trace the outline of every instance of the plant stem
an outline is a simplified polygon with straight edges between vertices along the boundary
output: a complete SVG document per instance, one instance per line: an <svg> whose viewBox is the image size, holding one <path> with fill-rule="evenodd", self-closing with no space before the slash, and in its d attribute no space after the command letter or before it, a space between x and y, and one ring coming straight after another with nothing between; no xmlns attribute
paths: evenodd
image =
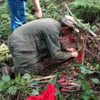
<svg viewBox="0 0 100 100"><path fill-rule="evenodd" d="M86 35L85 43L83 45L83 49L82 62L82 66L84 66L84 57L86 45L87 40L88 36L88 32L86 31L87 34ZM89 24L88 22L88 26L89 28ZM88 29L87 28L87 30L88 30Z"/></svg>

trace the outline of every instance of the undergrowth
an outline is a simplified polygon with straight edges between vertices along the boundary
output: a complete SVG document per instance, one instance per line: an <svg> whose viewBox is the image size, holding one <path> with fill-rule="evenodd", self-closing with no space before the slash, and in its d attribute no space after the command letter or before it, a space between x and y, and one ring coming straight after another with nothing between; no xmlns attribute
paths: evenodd
<svg viewBox="0 0 100 100"><path fill-rule="evenodd" d="M71 5L71 9L73 13L76 13L74 14L78 17L76 18L83 19L84 22L88 22L92 23L97 19L100 17L100 1L98 0L75 0L74 2L70 3Z"/></svg>

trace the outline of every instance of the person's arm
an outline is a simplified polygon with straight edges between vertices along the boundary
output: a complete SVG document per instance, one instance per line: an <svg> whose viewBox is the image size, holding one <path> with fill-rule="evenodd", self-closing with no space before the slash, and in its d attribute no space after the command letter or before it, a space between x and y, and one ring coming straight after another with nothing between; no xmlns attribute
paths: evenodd
<svg viewBox="0 0 100 100"><path fill-rule="evenodd" d="M65 46L62 42L61 45L61 51L67 51L71 53L72 57L77 57L78 55L78 53L75 48L69 48L65 47Z"/></svg>
<svg viewBox="0 0 100 100"><path fill-rule="evenodd" d="M67 46L66 48L64 44L60 42L61 46L61 51L66 51L67 50Z"/></svg>
<svg viewBox="0 0 100 100"><path fill-rule="evenodd" d="M40 5L39 0L32 0L34 6L36 11L35 14L35 15L37 18L41 18L42 16L42 11Z"/></svg>
<svg viewBox="0 0 100 100"><path fill-rule="evenodd" d="M45 40L46 38L46 43L48 47L51 57L56 60L66 60L72 57L71 53L66 51L64 52L61 51L61 45L59 40L59 36L58 38L57 35L52 34L54 35L47 34L49 35L46 35ZM55 32L55 34L56 34L56 33Z"/></svg>

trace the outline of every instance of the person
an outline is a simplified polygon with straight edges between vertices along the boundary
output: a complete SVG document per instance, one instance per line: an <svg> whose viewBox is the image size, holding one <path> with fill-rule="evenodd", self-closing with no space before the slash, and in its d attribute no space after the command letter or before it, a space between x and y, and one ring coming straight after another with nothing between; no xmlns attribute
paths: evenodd
<svg viewBox="0 0 100 100"><path fill-rule="evenodd" d="M26 0L8 0L8 4L10 9L11 15L11 32L12 32L17 28L22 25L26 23L26 19L25 10ZM41 18L42 17L42 13L41 8L39 2L39 0L32 0L34 6L36 11L35 14L35 15L37 18Z"/></svg>
<svg viewBox="0 0 100 100"><path fill-rule="evenodd" d="M42 58L43 57L49 53L50 53L51 57L56 60L60 60L63 61L68 59L72 57L76 57L78 56L78 52L73 48L66 48L59 40L59 39L62 35L63 37L68 35L72 33L74 31L79 32L79 31L76 26L77 24L77 23L74 19L74 18L68 15L65 15L60 23L57 21L51 18L47 18L39 19L29 22L18 28L11 34L8 40L8 46L13 58L13 60L14 66L10 67L3 67L2 70L3 75L7 75L12 73L16 73L16 74L20 73L22 75L26 73L36 74L40 74L43 72L44 68L40 61Z"/></svg>

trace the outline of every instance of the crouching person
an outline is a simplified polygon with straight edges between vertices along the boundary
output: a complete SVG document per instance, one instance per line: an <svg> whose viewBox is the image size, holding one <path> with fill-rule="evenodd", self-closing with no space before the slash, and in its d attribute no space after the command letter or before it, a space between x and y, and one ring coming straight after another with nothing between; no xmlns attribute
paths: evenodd
<svg viewBox="0 0 100 100"><path fill-rule="evenodd" d="M58 22L51 18L48 18L40 19L29 22L22 26L16 29L11 35L8 40L8 46L10 51L12 55L14 66L10 67L3 67L2 70L2 74L5 75L9 75L12 73L18 73L22 74L26 73L35 74L40 74L43 72L44 68L42 64L40 62L41 59L49 53L50 53L51 57L56 60L66 60L72 57L77 57L78 55L77 51L73 48L65 48L65 46L64 45L60 43L59 38L62 36L66 36L70 34L74 31L79 32L79 31L76 27L77 23L72 16L65 15L60 24L59 22Z"/></svg>

